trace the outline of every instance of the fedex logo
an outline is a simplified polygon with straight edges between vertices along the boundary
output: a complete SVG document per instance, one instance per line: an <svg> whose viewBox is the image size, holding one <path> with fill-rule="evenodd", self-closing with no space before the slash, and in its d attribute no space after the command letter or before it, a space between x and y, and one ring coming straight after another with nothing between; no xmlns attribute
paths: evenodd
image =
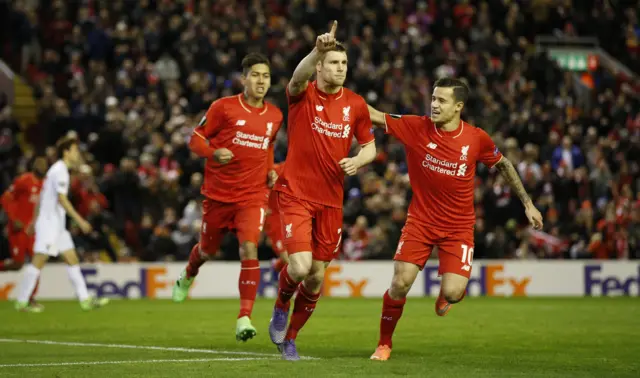
<svg viewBox="0 0 640 378"><path fill-rule="evenodd" d="M504 275L504 264L491 264L481 266L473 271L479 272L468 280L467 292L475 295L486 296L527 296L527 289L532 279L531 276L519 277L512 277ZM439 294L441 280L438 276L438 266L427 266L424 270L425 294L435 296Z"/></svg>
<svg viewBox="0 0 640 378"><path fill-rule="evenodd" d="M12 292L16 285L14 282L8 282L8 283L1 285L0 286L0 300L9 300Z"/></svg>
<svg viewBox="0 0 640 378"><path fill-rule="evenodd" d="M93 292L96 296L101 297L101 296L122 298L156 298L158 290L169 288L171 282L166 279L167 272L165 267L151 267L149 268L140 268L138 278L134 280L126 280L120 283L113 280L96 280L98 273L97 268L84 268L81 270L86 282L88 290Z"/></svg>
<svg viewBox="0 0 640 378"><path fill-rule="evenodd" d="M585 287L584 291L585 295L600 295L605 296L609 295L640 296L640 264L636 266L637 274L632 274L626 277L619 274L615 276L611 275L602 274L602 265L585 265L584 270L584 283Z"/></svg>
<svg viewBox="0 0 640 378"><path fill-rule="evenodd" d="M332 265L326 268L325 273L322 296L338 296L359 297L363 297L363 292L369 282L367 278L359 279L353 279L345 278L340 275L342 268L340 265ZM278 274L270 267L262 267L260 281L258 284L258 296L271 297L277 295L278 283Z"/></svg>

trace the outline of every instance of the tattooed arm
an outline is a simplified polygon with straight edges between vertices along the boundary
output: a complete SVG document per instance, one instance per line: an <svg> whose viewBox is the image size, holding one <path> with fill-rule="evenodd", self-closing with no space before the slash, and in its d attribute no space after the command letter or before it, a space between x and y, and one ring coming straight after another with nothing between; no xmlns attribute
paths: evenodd
<svg viewBox="0 0 640 378"><path fill-rule="evenodd" d="M496 169L497 169L521 201L525 208L525 212L532 226L536 229L541 229L543 224L542 216L533 203L525 189L517 171L511 162L503 155L499 162L495 164Z"/></svg>
<svg viewBox="0 0 640 378"><path fill-rule="evenodd" d="M517 171L511 162L504 156L503 156L501 160L495 165L495 167L503 177L522 202L525 206L532 202L525 189L523 185L519 175Z"/></svg>

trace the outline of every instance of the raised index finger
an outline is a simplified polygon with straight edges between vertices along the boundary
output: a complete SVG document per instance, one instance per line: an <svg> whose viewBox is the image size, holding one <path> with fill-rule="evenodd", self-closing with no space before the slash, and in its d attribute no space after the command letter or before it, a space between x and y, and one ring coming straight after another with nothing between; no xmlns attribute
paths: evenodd
<svg viewBox="0 0 640 378"><path fill-rule="evenodd" d="M333 37L335 37L335 35L337 28L337 21L334 20L329 34Z"/></svg>

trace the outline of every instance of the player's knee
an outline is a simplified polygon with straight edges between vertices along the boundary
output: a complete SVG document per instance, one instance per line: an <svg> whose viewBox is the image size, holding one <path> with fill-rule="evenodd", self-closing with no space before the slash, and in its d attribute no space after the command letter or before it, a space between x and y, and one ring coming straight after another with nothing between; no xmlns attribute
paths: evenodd
<svg viewBox="0 0 640 378"><path fill-rule="evenodd" d="M311 261L307 261L306 259L290 258L289 266L288 270L289 274L293 279L297 281L301 281L307 277L308 277L311 270Z"/></svg>
<svg viewBox="0 0 640 378"><path fill-rule="evenodd" d="M442 290L442 295L447 302L452 304L461 301L463 297L465 291L465 287L460 287L456 286L454 287L444 287Z"/></svg>
<svg viewBox="0 0 640 378"><path fill-rule="evenodd" d="M240 250L240 259L243 260L250 260L257 259L258 257L258 252L256 244L252 242L244 242L241 247Z"/></svg>
<svg viewBox="0 0 640 378"><path fill-rule="evenodd" d="M304 284L306 288L310 291L314 293L318 293L321 289L323 283L324 277L324 271L320 272L315 272L309 275L305 280Z"/></svg>
<svg viewBox="0 0 640 378"><path fill-rule="evenodd" d="M390 290L390 296L394 299L400 299L406 297L413 283L411 282L401 275L395 275L393 278Z"/></svg>

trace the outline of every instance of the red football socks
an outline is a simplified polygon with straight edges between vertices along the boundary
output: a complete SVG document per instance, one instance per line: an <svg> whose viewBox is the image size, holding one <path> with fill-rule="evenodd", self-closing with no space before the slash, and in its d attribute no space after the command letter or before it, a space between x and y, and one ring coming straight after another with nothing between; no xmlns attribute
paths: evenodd
<svg viewBox="0 0 640 378"><path fill-rule="evenodd" d="M199 269L204 263L206 260L202 259L200 255L199 247L199 243L192 248L189 258L188 264L186 268L187 278L191 278L197 276Z"/></svg>
<svg viewBox="0 0 640 378"><path fill-rule="evenodd" d="M294 308L287 333L285 339L290 340L295 340L299 331L311 316L315 308L321 294L319 293L315 294L308 291L302 283L299 288L294 304Z"/></svg>
<svg viewBox="0 0 640 378"><path fill-rule="evenodd" d="M241 261L241 271L239 277L238 285L240 294L240 311L238 317L239 318L246 316L250 317L254 305L260 279L260 269L259 262L256 258L251 260L245 260Z"/></svg>
<svg viewBox="0 0 640 378"><path fill-rule="evenodd" d="M30 302L34 301L35 300L35 296L37 293L39 286L40 278L39 276L35 286L30 298Z"/></svg>
<svg viewBox="0 0 640 378"><path fill-rule="evenodd" d="M285 265L282 269L280 273L279 279L278 296L275 306L280 309L288 311L290 304L290 300L293 295L298 287L299 283L294 281L290 276L288 272L288 265Z"/></svg>
<svg viewBox="0 0 640 378"><path fill-rule="evenodd" d="M380 324L380 337L378 345L386 345L392 348L392 337L397 324L402 314L404 306L406 302L406 298L399 300L395 300L390 297L388 291L384 292L382 314Z"/></svg>

